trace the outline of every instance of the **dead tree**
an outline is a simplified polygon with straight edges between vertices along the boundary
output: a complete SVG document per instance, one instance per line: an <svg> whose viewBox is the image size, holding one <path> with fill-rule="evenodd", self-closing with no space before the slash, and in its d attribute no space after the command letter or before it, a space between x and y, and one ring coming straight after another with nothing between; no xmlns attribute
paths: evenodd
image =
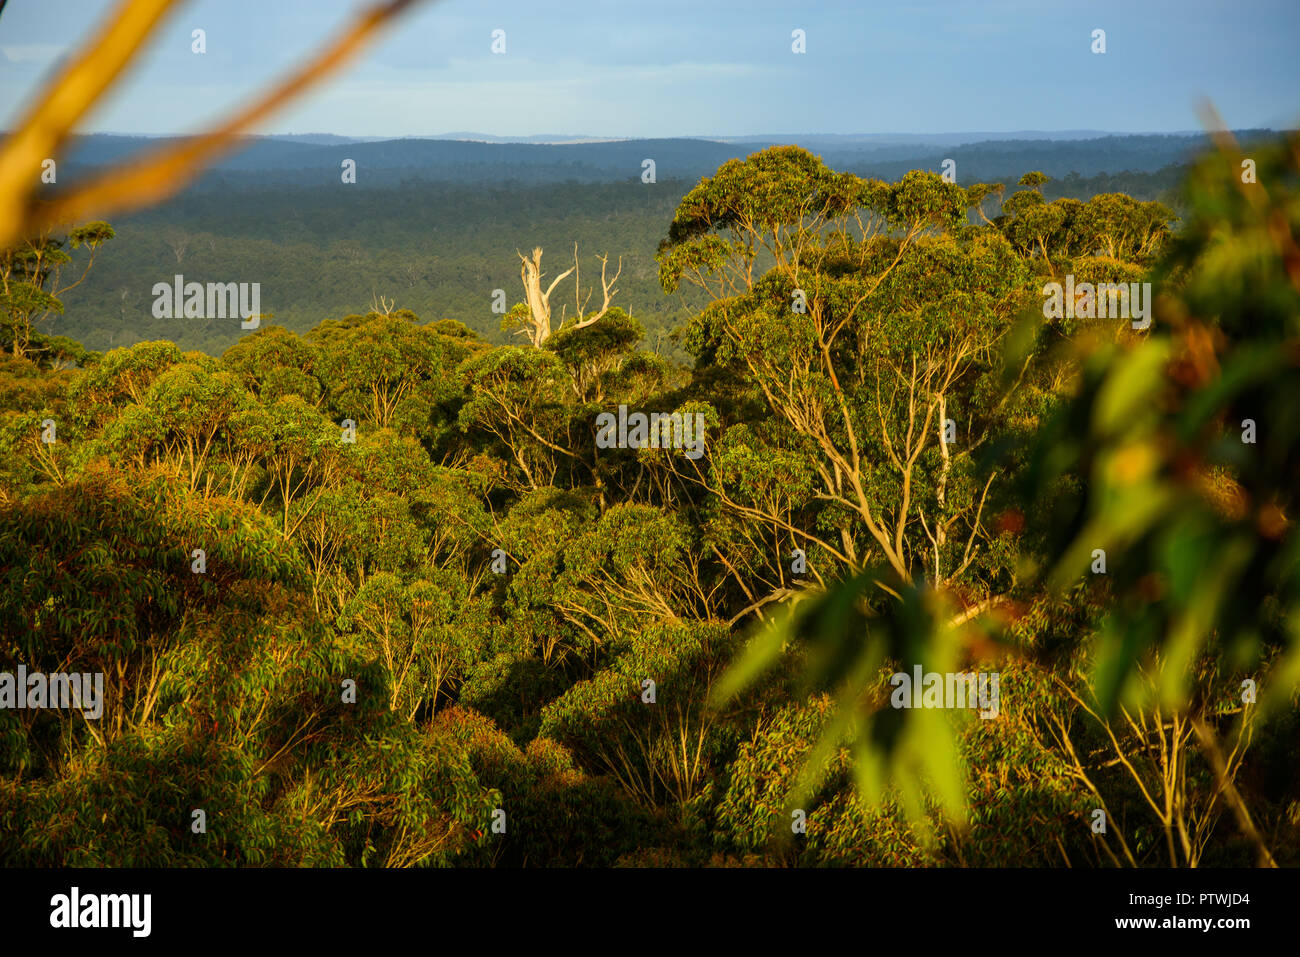
<svg viewBox="0 0 1300 957"><path fill-rule="evenodd" d="M601 308L592 315L585 312L593 293L589 291L583 299L581 288L577 244L574 248L575 265L553 279L544 292L542 288L543 275L540 264L543 250L539 247L535 248L531 259L521 254L521 277L525 291L528 315L523 317L523 330L534 347L540 347L552 334L552 308L550 298L558 284L570 274L575 275L575 329L590 326L606 315L617 292L615 285L621 275L622 263L620 256L615 277L607 278L608 255L599 256L602 266L601 279L603 302ZM564 325L567 315L567 305L562 308L560 326Z"/></svg>

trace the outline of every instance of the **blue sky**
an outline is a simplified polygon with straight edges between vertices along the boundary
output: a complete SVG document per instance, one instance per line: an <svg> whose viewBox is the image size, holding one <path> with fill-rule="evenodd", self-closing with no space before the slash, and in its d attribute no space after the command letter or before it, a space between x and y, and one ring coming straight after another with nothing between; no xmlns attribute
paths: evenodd
<svg viewBox="0 0 1300 957"><path fill-rule="evenodd" d="M1162 132L1200 128L1195 102L1208 96L1231 127L1276 126L1300 121L1300 3L1294 0L916 0L909 2L816 0L444 0L417 7L338 77L270 122L261 132L325 132L359 136L417 136L459 131L512 135L567 133L616 137L772 133L914 133L1084 129ZM364 4L350 0L192 0L175 10L149 43L141 64L115 88L82 130L169 135L199 129L301 58ZM9 127L42 80L114 5L108 0L10 0L0 17L0 126ZM191 30L206 30L207 54L191 53ZM791 53L791 30L806 30L807 54ZM506 55L491 54L491 32L506 30ZM1091 31L1106 30L1107 53L1091 53Z"/></svg>

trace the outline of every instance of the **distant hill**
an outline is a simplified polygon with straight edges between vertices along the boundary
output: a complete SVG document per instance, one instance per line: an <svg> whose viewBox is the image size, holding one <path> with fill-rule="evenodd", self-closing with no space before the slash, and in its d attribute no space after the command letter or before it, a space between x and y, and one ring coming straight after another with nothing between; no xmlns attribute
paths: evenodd
<svg viewBox="0 0 1300 957"><path fill-rule="evenodd" d="M387 138L385 137L350 137L333 134L273 134L262 138L314 145L334 145L361 142L367 142Z"/></svg>
<svg viewBox="0 0 1300 957"><path fill-rule="evenodd" d="M796 140L777 137L730 141L684 138L599 141L572 143L475 142L464 139L397 139L362 141L311 134L295 137L249 137L245 147L215 164L198 189L250 185L329 185L338 182L342 161L355 160L358 186L392 186L411 179L440 182L614 182L639 180L643 159L655 160L657 179L696 179L711 173L729 159L742 157L776 143L797 142L822 156L834 168L891 179L913 168L938 169L945 158L955 159L960 183L1036 168L1058 179L1073 172L1084 177L1125 172L1153 172L1169 165L1184 163L1209 142L1203 133L1110 135L1079 139L1058 139L1052 134L952 142L958 136L980 137L986 134L938 134L909 141L891 141L892 134L865 134L858 136L811 136ZM161 139L97 134L77 138L60 167L70 176L119 160ZM1241 140L1267 135L1267 131L1238 131Z"/></svg>
<svg viewBox="0 0 1300 957"><path fill-rule="evenodd" d="M952 132L925 134L909 133L813 134L767 134L730 137L715 137L718 141L736 143L775 142L798 142L808 147L864 145L871 146L888 146L910 144L930 146L970 144L992 140L1077 140L1101 138L1121 134L1100 130L1042 131L1022 130L994 132ZM1195 135L1195 131L1186 131L1171 135Z"/></svg>

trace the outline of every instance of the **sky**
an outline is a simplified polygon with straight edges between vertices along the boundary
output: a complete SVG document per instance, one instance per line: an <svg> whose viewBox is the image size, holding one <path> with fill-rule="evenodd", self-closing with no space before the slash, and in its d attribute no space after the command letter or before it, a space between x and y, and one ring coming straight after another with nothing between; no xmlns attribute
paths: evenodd
<svg viewBox="0 0 1300 957"><path fill-rule="evenodd" d="M333 79L276 116L259 131L396 138L470 131L500 136L567 134L609 137L717 136L1055 130L1166 132L1200 129L1197 102L1207 97L1232 129L1296 125L1300 118L1300 10L1298 0L851 0L425 0ZM149 41L139 62L105 97L79 131L176 135L202 129L286 71L366 5L352 0L192 0L178 5ZM17 124L24 103L117 4L108 0L10 0L0 14L0 129ZM806 54L792 52L793 30L805 31ZM1095 29L1105 30L1106 53L1092 53ZM505 54L492 53L494 30L505 30ZM206 53L191 50L195 29L205 30Z"/></svg>

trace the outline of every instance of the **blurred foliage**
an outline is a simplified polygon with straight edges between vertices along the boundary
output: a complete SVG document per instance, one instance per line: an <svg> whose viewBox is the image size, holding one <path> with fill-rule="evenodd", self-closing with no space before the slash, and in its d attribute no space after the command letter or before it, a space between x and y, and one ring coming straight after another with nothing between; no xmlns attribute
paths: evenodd
<svg viewBox="0 0 1300 957"><path fill-rule="evenodd" d="M940 711L889 709L871 690L890 668L950 671L959 650L1005 641L1009 652L1026 649L1014 634L1026 598L1036 605L1087 575L1104 572L1110 590L1103 605L1086 605L1070 641L1088 648L1084 688L1102 729L1125 707L1125 717L1152 706L1199 720L1215 710L1194 664L1209 650L1227 671L1260 684L1260 701L1234 687L1243 717L1230 733L1241 744L1248 720L1293 708L1300 679L1300 539L1294 533L1300 419L1286 398L1296 386L1300 352L1300 259L1295 240L1300 214L1296 191L1300 140L1253 149L1259 182L1244 182L1242 156L1231 144L1197 163L1186 185L1187 221L1148 275L1159 295L1150 334L1106 334L1090 328L1064 338L1038 315L1030 315L1009 338L1006 380L1021 388L1026 369L1066 366L1069 384L1037 430L1003 440L985 465L1021 476L998 522L1017 535L1025 531L1026 511L1043 512L1020 553L1015 592L958 639L951 628L959 602L923 581L892 580L877 568L840 582L777 619L754 642L718 690L735 692L797 648L805 688L836 689L836 710L809 757L794 795L806 794L836 748L849 741L861 790L872 802L897 793L915 823L925 825L921 793L930 793L958 823L967 810L953 757L953 731ZM1031 193L1042 177L1024 177L1014 217L1000 220L1008 233L1042 202ZM1102 230L1079 210L1082 251L1115 254ZM1139 211L1122 197L1097 197L1098 214L1128 219ZM1219 754L1212 729L1197 733L1212 773ZM1128 233L1139 238L1148 227L1145 219ZM1146 249L1140 237L1130 254Z"/></svg>

